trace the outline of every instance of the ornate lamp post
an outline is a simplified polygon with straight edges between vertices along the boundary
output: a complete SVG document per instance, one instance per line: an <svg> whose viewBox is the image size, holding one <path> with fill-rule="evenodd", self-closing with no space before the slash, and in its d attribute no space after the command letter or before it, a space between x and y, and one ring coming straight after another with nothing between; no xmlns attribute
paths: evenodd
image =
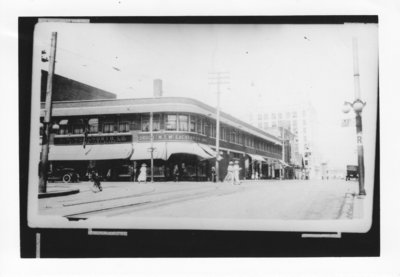
<svg viewBox="0 0 400 277"><path fill-rule="evenodd" d="M346 101L342 109L344 113L348 113L352 108L356 115L356 121L357 143L358 160L359 176L359 195L366 195L364 184L365 171L364 168L364 154L362 136L362 116L361 118L362 111L366 103L361 100L360 93L359 71L358 66L358 61L357 40L353 37L353 46L354 60L353 58L354 76L355 99L352 103Z"/></svg>

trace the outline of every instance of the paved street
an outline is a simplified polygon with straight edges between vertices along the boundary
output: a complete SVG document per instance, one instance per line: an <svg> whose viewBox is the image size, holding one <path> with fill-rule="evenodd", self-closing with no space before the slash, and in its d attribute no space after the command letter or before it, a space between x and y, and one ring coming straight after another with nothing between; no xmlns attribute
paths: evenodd
<svg viewBox="0 0 400 277"><path fill-rule="evenodd" d="M72 195L40 199L40 214L47 215L59 215L64 216L72 220L88 218L94 216L102 216L113 217L121 215L136 217L170 217L219 218L264 219L352 219L352 193L357 191L357 182L338 180L323 181L319 180L261 180L259 181L245 181L240 185L234 185L223 183L216 184L208 182L197 183L193 182L170 182L141 184L126 182L103 182L103 192L94 192L90 182L84 182L77 184L49 183L49 190L72 188L80 188L80 193Z"/></svg>

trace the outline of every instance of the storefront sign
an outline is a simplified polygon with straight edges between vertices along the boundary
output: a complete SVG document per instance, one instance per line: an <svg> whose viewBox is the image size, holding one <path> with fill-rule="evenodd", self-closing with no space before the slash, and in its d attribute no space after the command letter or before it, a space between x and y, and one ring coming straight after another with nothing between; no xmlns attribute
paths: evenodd
<svg viewBox="0 0 400 277"><path fill-rule="evenodd" d="M106 144L121 143L125 143L132 142L132 136L130 135L123 135L101 136L91 136L89 135L86 139L86 143L87 145L94 144ZM54 144L57 145L78 145L83 144L84 140L84 135L77 137L55 137L54 140Z"/></svg>
<svg viewBox="0 0 400 277"><path fill-rule="evenodd" d="M156 141L194 141L203 143L208 144L211 142L211 139L196 134L182 133L156 133L154 134L153 135L153 140ZM142 142L146 141L150 141L150 134L139 134L138 137L138 141Z"/></svg>

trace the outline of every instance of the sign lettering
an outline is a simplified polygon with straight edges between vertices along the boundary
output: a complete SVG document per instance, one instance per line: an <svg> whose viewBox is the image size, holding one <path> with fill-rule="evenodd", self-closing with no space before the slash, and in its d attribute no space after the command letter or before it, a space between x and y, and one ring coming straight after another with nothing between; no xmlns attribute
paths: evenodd
<svg viewBox="0 0 400 277"><path fill-rule="evenodd" d="M102 136L91 136L89 135L86 140L86 144L88 145L95 144L106 144L125 143L132 142L132 136L130 135L124 135ZM57 145L82 145L84 139L83 134L82 136L76 137L55 137L54 140L54 144Z"/></svg>

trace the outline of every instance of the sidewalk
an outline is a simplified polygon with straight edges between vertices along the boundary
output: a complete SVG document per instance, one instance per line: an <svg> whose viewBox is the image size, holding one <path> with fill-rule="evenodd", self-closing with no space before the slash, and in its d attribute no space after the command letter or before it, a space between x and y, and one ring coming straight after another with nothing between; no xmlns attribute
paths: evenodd
<svg viewBox="0 0 400 277"><path fill-rule="evenodd" d="M60 183L48 183L47 185L47 189L45 193L39 193L38 196L39 199L46 198L56 197L70 195L79 193L81 191L77 188L73 187L66 185L68 184Z"/></svg>

